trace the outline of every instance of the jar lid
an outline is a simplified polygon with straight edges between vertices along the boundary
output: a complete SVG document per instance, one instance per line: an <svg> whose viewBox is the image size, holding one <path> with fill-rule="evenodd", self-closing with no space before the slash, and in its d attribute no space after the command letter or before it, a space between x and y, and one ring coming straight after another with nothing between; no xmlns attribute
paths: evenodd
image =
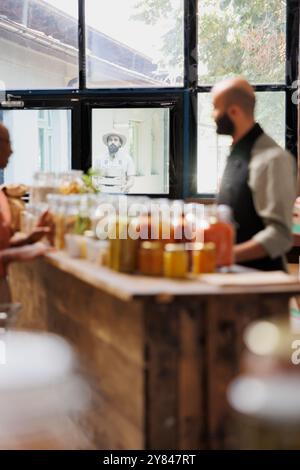
<svg viewBox="0 0 300 470"><path fill-rule="evenodd" d="M211 242L207 243L204 243L203 248L204 251L215 251L216 247L215 243Z"/></svg>
<svg viewBox="0 0 300 470"><path fill-rule="evenodd" d="M84 232L84 236L91 239L96 239L94 231L90 230L85 230Z"/></svg>
<svg viewBox="0 0 300 470"><path fill-rule="evenodd" d="M141 248L147 250L158 250L162 249L163 246L161 242L157 241L145 241L141 243Z"/></svg>
<svg viewBox="0 0 300 470"><path fill-rule="evenodd" d="M175 244L177 243L170 243L165 245L165 251L170 252L175 252L186 251L186 247L185 244L181 243Z"/></svg>

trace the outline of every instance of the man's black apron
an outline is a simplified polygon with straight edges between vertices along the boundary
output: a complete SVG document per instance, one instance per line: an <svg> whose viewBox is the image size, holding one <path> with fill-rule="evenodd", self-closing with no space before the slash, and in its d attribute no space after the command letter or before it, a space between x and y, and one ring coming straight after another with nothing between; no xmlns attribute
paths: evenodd
<svg viewBox="0 0 300 470"><path fill-rule="evenodd" d="M257 123L250 132L240 141L234 146L231 153L228 158L227 163L222 180L220 191L217 200L218 204L225 204L230 206L233 210L234 217L236 224L236 243L239 244L248 241L257 233L265 228L262 218L256 213L251 190L248 184L249 174L249 166L252 150L256 141L264 132ZM281 257L273 259L269 257L265 257L260 259L238 263L245 266L265 271L280 270L285 270L283 260Z"/></svg>

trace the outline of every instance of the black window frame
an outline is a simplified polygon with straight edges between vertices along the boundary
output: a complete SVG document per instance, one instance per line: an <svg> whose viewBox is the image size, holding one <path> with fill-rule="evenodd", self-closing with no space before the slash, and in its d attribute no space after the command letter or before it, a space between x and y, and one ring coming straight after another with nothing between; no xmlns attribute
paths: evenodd
<svg viewBox="0 0 300 470"><path fill-rule="evenodd" d="M127 107L169 107L171 119L170 134L170 157L169 198L176 198L214 199L215 194L202 194L197 192L197 134L198 112L198 94L210 92L212 86L202 86L198 85L197 21L198 5L202 0L184 0L184 82L182 87L154 88L88 89L86 78L86 53L85 0L80 0L78 4L78 24L79 58L78 67L79 85L78 89L36 90L7 90L11 95L20 97L25 104L24 109L70 109L72 113L72 168L87 170L91 164L91 111L93 107L101 108L114 107L118 108ZM286 84L277 84L254 85L256 92L275 92L284 91L286 95L286 146L296 157L298 152L298 107L292 103L292 96L295 91L292 84L298 80L299 54L299 0L287 0L286 67ZM158 194L151 197L167 196Z"/></svg>

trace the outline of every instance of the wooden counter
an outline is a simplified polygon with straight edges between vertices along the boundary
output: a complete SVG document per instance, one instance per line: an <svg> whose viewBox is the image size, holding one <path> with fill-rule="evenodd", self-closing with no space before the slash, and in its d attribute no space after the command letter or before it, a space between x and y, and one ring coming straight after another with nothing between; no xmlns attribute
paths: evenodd
<svg viewBox="0 0 300 470"><path fill-rule="evenodd" d="M175 281L123 275L104 268L97 268L87 262L69 259L61 253L55 253L29 264L11 265L10 282L14 300L21 301L24 307L17 326L55 332L64 336L74 344L92 378L93 396L92 411L83 424L98 449L197 449L235 447L235 436L227 425L228 411L226 400L226 388L231 379L238 373L243 345L242 334L245 326L253 319L273 316L288 317L288 299L294 294L300 295L300 285L296 283L281 286L241 287L218 287L195 281Z"/></svg>

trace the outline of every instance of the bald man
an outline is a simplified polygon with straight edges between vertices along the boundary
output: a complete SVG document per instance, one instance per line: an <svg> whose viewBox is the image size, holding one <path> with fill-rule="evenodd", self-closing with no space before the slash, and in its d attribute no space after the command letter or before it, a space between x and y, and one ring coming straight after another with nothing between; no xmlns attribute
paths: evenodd
<svg viewBox="0 0 300 470"><path fill-rule="evenodd" d="M212 92L213 100L213 116L217 126L217 133L232 136L233 141L231 151L227 161L217 200L219 204L229 205L233 210L237 231L236 244L234 250L236 263L265 271L278 270L286 270L286 265L284 255L292 247L292 233L291 235L293 205L296 198L296 166L294 157L288 152L282 149L272 138L267 135L255 120L255 106L256 102L254 90L248 82L242 78L238 77L224 81L214 87Z"/></svg>
<svg viewBox="0 0 300 470"><path fill-rule="evenodd" d="M6 279L6 268L8 264L14 261L28 261L33 259L46 253L49 248L42 244L36 242L49 233L50 229L42 225L46 219L46 215L42 217L36 229L24 239L20 240L15 240L12 238L10 209L4 193L0 189L0 302L4 302L9 301L9 291ZM12 150L9 133L5 126L0 123L0 169L5 169L12 154Z"/></svg>

